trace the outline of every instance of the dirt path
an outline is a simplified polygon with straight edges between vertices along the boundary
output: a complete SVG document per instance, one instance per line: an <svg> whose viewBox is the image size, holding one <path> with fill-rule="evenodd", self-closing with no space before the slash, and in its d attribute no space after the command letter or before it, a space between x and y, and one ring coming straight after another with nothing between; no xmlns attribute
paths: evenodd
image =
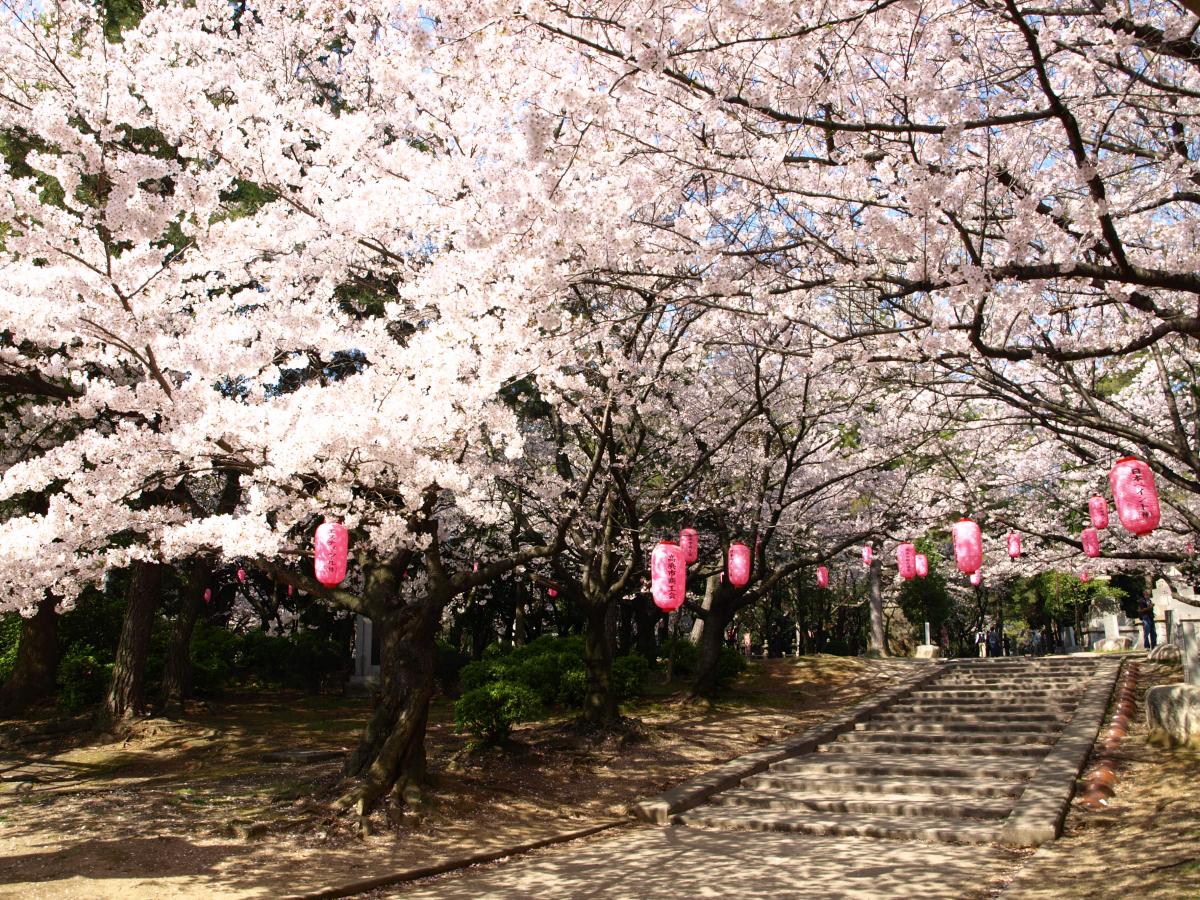
<svg viewBox="0 0 1200 900"><path fill-rule="evenodd" d="M285 695L237 697L177 722L151 720L130 741L0 755L0 897L275 897L422 865L471 852L530 841L613 818L626 804L819 720L910 670L911 663L820 656L756 663L727 701L712 710L680 706L668 692L626 711L643 722L648 737L641 741L588 741L558 721L520 728L517 751L467 755L464 738L452 732L449 703L440 701L431 712L429 755L435 778L421 811L377 812L364 839L355 824L329 817L324 801L341 765L337 758L301 763L263 762L264 753L281 750L343 751L351 747L367 711L367 701Z"/></svg>

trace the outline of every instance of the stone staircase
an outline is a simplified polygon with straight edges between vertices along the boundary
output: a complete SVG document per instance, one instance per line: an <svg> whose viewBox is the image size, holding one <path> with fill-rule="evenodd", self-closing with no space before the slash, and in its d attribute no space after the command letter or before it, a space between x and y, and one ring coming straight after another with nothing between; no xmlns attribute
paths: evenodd
<svg viewBox="0 0 1200 900"><path fill-rule="evenodd" d="M1047 658L947 662L943 675L811 753L772 764L766 772L743 779L738 786L716 795L711 802L673 817L677 824L710 829L779 831L977 844L998 842L1003 825L1029 781L1071 718L1086 686L1099 670L1090 658Z"/></svg>

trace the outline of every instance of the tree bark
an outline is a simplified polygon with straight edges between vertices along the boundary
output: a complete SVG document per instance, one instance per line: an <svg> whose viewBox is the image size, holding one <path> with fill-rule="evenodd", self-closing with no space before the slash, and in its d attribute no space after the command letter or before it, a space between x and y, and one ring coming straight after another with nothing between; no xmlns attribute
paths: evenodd
<svg viewBox="0 0 1200 900"><path fill-rule="evenodd" d="M719 591L709 610L705 625L700 635L697 671L690 695L690 700L709 699L717 693L718 667L726 629L734 613L728 604L722 603Z"/></svg>
<svg viewBox="0 0 1200 900"><path fill-rule="evenodd" d="M881 560L876 556L869 569L868 583L869 591L870 625L871 632L869 650L884 657L889 656L885 634L881 571L882 567Z"/></svg>
<svg viewBox="0 0 1200 900"><path fill-rule="evenodd" d="M36 614L32 618L22 619L17 655L11 676L0 688L0 714L11 715L24 713L34 702L54 694L58 656L56 599L48 594L38 605Z"/></svg>
<svg viewBox="0 0 1200 900"><path fill-rule="evenodd" d="M210 586L214 564L209 556L201 556L196 559L191 569L181 608L173 624L168 645L160 694L160 706L167 712L180 712L184 703L191 695L193 671L190 650L191 641L196 621L204 606L203 595L205 589Z"/></svg>
<svg viewBox="0 0 1200 900"><path fill-rule="evenodd" d="M657 623L659 613L648 596L644 594L638 594L633 601L637 632L636 643L637 652L646 658L652 666L656 663L658 646L656 638Z"/></svg>
<svg viewBox="0 0 1200 900"><path fill-rule="evenodd" d="M156 563L136 562L134 568L123 625L105 706L109 719L114 722L140 714L144 708L144 679L155 610L160 602L163 565Z"/></svg>
<svg viewBox="0 0 1200 900"><path fill-rule="evenodd" d="M706 611L710 610L720 584L720 574L713 574L706 581L705 592L701 607ZM691 643L699 643L702 634L706 626L705 619L701 617L697 617L694 622L690 634Z"/></svg>
<svg viewBox="0 0 1200 900"><path fill-rule="evenodd" d="M426 771L425 734L429 703L434 691L435 638L446 599L432 592L403 603L397 602L399 573L384 565L366 571L365 598L368 612L380 643L380 684L371 717L358 746L345 763L344 776L349 788L337 802L344 808L355 806L359 815L365 815L390 791L409 803L418 802Z"/></svg>
<svg viewBox="0 0 1200 900"><path fill-rule="evenodd" d="M592 725L600 727L610 726L619 719L619 709L612 679L613 650L609 624L610 620L609 612L613 605L612 601L585 601L586 626L585 633L585 662L587 673L587 688L583 706L582 719Z"/></svg>

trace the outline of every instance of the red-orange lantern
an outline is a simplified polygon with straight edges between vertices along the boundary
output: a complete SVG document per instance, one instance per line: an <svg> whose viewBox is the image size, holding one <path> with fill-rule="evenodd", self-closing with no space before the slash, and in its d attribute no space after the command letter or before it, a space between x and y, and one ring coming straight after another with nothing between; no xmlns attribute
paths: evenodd
<svg viewBox="0 0 1200 900"><path fill-rule="evenodd" d="M665 611L671 612L679 608L684 602L686 590L686 559L680 546L673 541L663 540L656 545L651 555L651 570L652 596L656 606Z"/></svg>
<svg viewBox="0 0 1200 900"><path fill-rule="evenodd" d="M236 577L240 583L245 583L247 576L247 574L244 568L239 567L236 573Z"/></svg>
<svg viewBox="0 0 1200 900"><path fill-rule="evenodd" d="M205 603L210 603L212 598L212 588L205 588L203 595L203 599Z"/></svg>
<svg viewBox="0 0 1200 900"><path fill-rule="evenodd" d="M1158 527L1161 515L1159 501L1152 471L1146 463L1133 457L1126 457L1117 461L1109 475L1109 481L1118 515L1122 525L1132 533L1139 536L1148 534Z"/></svg>
<svg viewBox="0 0 1200 900"><path fill-rule="evenodd" d="M982 541L981 530L977 524L969 519L963 518L953 526L953 541L957 566L962 573L968 574L978 571L982 565Z"/></svg>
<svg viewBox="0 0 1200 900"><path fill-rule="evenodd" d="M927 556L922 553L916 553L914 560L914 567L916 576L920 578L927 577L929 569Z"/></svg>
<svg viewBox="0 0 1200 900"><path fill-rule="evenodd" d="M816 578L818 586L823 589L828 587L829 581L829 572L827 567L822 565L817 567L816 574Z"/></svg>
<svg viewBox="0 0 1200 900"><path fill-rule="evenodd" d="M552 587L548 589L548 595L551 599L557 597L558 593L555 588Z"/></svg>
<svg viewBox="0 0 1200 900"><path fill-rule="evenodd" d="M1099 536L1097 531L1094 527L1083 528L1081 535L1081 541L1083 549L1086 555L1093 558L1100 556L1100 552Z"/></svg>
<svg viewBox="0 0 1200 900"><path fill-rule="evenodd" d="M916 574L916 552L915 545L909 542L905 542L898 545L896 549L896 558L898 570L901 577L907 580L912 579Z"/></svg>
<svg viewBox="0 0 1200 900"><path fill-rule="evenodd" d="M751 556L749 548L740 542L736 542L730 545L728 552L728 561L727 565L730 584L737 588L743 587L749 582L751 566Z"/></svg>
<svg viewBox="0 0 1200 900"><path fill-rule="evenodd" d="M287 584L287 596L292 598L295 590L293 584Z"/></svg>
<svg viewBox="0 0 1200 900"><path fill-rule="evenodd" d="M868 544L863 546L862 551L862 559L864 566L869 567L873 561L873 549L872 545Z"/></svg>
<svg viewBox="0 0 1200 900"><path fill-rule="evenodd" d="M1020 535L1014 532L1008 535L1007 540L1007 548L1010 558L1015 559L1020 557L1022 550L1022 544Z"/></svg>
<svg viewBox="0 0 1200 900"><path fill-rule="evenodd" d="M698 533L695 529L689 528L685 528L681 530L679 544L684 554L685 562L689 565L695 563L698 559Z"/></svg>
<svg viewBox="0 0 1200 900"><path fill-rule="evenodd" d="M340 523L326 521L316 529L314 552L315 560L314 570L316 579L325 587L332 587L341 583L346 576L348 555L348 530Z"/></svg>
<svg viewBox="0 0 1200 900"><path fill-rule="evenodd" d="M1107 503L1103 497L1098 494L1092 496L1088 502L1088 508L1090 521L1092 527L1098 530L1102 530L1107 528L1109 523L1109 517Z"/></svg>
<svg viewBox="0 0 1200 900"><path fill-rule="evenodd" d="M982 584L982 575L981 571L977 570L970 574L969 580L972 585L977 587Z"/></svg>

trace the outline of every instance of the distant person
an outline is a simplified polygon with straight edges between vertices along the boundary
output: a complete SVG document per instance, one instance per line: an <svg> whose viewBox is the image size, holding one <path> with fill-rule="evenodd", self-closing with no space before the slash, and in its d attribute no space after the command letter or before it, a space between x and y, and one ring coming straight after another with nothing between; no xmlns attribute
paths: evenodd
<svg viewBox="0 0 1200 900"><path fill-rule="evenodd" d="M1154 608L1150 592L1146 590L1140 600L1138 610L1143 630L1144 648L1149 649L1155 648L1157 644L1157 638L1154 620Z"/></svg>
<svg viewBox="0 0 1200 900"><path fill-rule="evenodd" d="M975 642L978 648L978 655L981 659L987 656L987 634L981 630L976 633Z"/></svg>

